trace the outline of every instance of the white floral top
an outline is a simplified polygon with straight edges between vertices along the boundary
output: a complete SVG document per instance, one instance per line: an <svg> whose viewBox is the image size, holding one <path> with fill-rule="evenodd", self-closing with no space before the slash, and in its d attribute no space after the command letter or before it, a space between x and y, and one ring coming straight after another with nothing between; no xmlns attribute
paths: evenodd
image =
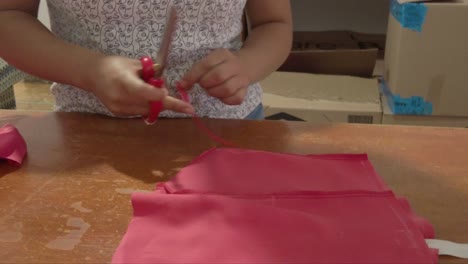
<svg viewBox="0 0 468 264"><path fill-rule="evenodd" d="M47 0L50 14L51 26L53 33L67 41L109 54L138 58L145 55L149 55L155 58L164 30L167 13L171 6L177 6L180 11L179 21L173 43L166 74L171 94L175 95L174 83L180 79L190 68L193 64L217 48L239 49L242 44L240 36L242 29L242 15L247 0ZM198 115L203 117L224 118L244 118L261 103L261 86L256 82L249 87L249 91L243 103L239 106L229 106L210 96L197 85L190 93L190 97ZM52 87L52 91L56 98L56 111L99 113L107 115L112 115L93 94L69 85L54 83ZM169 111L165 111L160 114L165 117L183 117L183 115Z"/></svg>

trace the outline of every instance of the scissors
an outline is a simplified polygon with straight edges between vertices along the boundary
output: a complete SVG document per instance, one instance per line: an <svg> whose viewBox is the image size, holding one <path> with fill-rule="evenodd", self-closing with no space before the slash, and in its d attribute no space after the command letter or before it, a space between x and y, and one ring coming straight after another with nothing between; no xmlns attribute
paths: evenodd
<svg viewBox="0 0 468 264"><path fill-rule="evenodd" d="M174 33L176 29L176 25L178 17L177 13L177 9L173 6L170 10L168 19L166 24L166 28L157 56L155 63L149 56L144 56L140 58L140 60L142 67L142 79L147 83L157 88L162 88L164 85L164 80L163 76L166 65L167 67L167 62ZM163 101L157 101L155 102L150 102L150 110L149 115L145 117L146 124L150 125L155 123L158 119L159 115L163 108Z"/></svg>

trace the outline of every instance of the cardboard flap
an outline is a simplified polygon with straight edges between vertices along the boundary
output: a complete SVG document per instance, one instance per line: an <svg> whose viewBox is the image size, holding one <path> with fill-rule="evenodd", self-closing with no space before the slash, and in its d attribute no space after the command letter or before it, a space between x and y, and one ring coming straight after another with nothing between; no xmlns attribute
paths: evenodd
<svg viewBox="0 0 468 264"><path fill-rule="evenodd" d="M321 50L295 51L291 52L288 58L278 71L289 72L317 73L339 75L350 75L364 77L371 77L376 63L378 53L378 49L358 49L352 50L345 49L341 50Z"/></svg>
<svg viewBox="0 0 468 264"><path fill-rule="evenodd" d="M315 74L288 72L275 72L260 82L264 92L289 98L302 99L310 101L324 100L344 103L344 102L380 104L378 85L377 79L353 77L354 76L335 75Z"/></svg>

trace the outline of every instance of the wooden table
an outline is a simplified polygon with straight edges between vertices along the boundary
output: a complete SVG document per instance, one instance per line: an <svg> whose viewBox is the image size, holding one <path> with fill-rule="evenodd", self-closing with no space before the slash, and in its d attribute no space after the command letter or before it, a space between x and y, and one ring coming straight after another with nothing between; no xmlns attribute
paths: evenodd
<svg viewBox="0 0 468 264"><path fill-rule="evenodd" d="M145 126L141 120L120 120L90 115L0 111L0 125L12 123L19 129L27 142L29 154L22 168L14 168L6 163L0 163L0 262L15 263L45 262L50 263L64 262L85 263L109 262L125 231L131 217L130 193L136 190L152 190L156 182L168 179L193 158L216 144L199 131L191 120L163 120L156 126ZM206 120L206 124L219 134L244 148L301 154L344 153L368 153L371 161L378 172L397 194L407 197L418 214L429 219L435 228L439 238L468 244L468 130L461 129L339 124L319 126L306 123L290 122ZM443 257L441 263L463 263L467 261Z"/></svg>

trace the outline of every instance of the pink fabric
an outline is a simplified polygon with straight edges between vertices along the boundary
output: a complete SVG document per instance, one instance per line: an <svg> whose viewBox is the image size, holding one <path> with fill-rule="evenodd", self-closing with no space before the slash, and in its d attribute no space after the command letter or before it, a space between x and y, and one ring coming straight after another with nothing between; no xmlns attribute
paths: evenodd
<svg viewBox="0 0 468 264"><path fill-rule="evenodd" d="M377 175L365 155L338 155L304 156L235 149L214 149L202 155L170 181L159 185L154 193L132 195L134 216L122 241L113 258L112 263L437 263L437 252L428 248L424 239L434 237L434 230L428 222L414 214L407 200L396 197Z"/></svg>
<svg viewBox="0 0 468 264"><path fill-rule="evenodd" d="M175 178L168 182L159 184L157 188L164 188L170 193L209 193L243 195L252 194L266 194L300 192L349 191L384 191L389 189L375 172L366 155L311 155L305 156L226 148L224 149L213 149L203 154L180 172Z"/></svg>
<svg viewBox="0 0 468 264"><path fill-rule="evenodd" d="M21 135L17 129L13 126L8 124L0 128L0 159L5 159L15 165L21 165L25 157L27 152L27 148L26 143Z"/></svg>

